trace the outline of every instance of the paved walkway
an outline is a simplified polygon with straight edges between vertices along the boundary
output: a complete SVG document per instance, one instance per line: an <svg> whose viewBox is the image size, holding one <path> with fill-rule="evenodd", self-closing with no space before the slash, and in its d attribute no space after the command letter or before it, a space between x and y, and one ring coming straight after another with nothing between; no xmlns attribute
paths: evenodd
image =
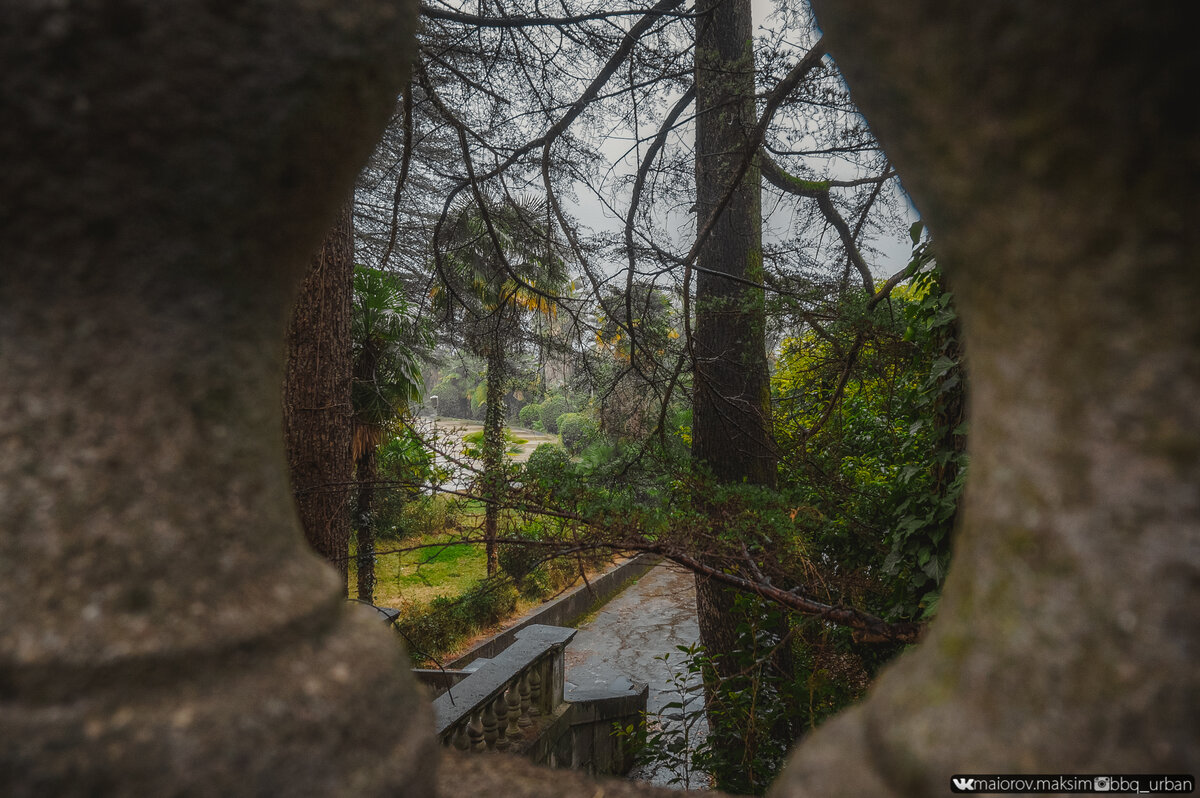
<svg viewBox="0 0 1200 798"><path fill-rule="evenodd" d="M509 462L525 462L536 448L543 443L556 443L560 440L556 434L551 434L518 427L508 427L514 437L527 440L519 448L517 452L508 454ZM433 426L439 433L454 435L460 438L482 430L483 426L478 423L454 419L447 419L439 418L432 422Z"/></svg>
<svg viewBox="0 0 1200 798"><path fill-rule="evenodd" d="M663 711L666 704L682 700L672 675L681 670L684 656L675 646L696 643L699 634L695 613L694 579L691 573L665 563L654 567L637 582L602 607L591 620L579 626L579 631L565 651L567 692L628 685L630 681L646 683L650 686L647 711L652 721L657 714L668 727L677 727L683 717L678 709ZM666 767L637 770L630 777L666 786L675 773ZM701 708L702 696L697 677L688 686L688 710ZM693 777L692 789L703 788ZM670 654L668 662L658 658ZM696 731L703 734L702 721Z"/></svg>
<svg viewBox="0 0 1200 798"><path fill-rule="evenodd" d="M469 421L443 418L433 419L425 417L418 420L418 427L425 435L434 430L439 441L438 446L449 446L453 457L461 462L472 463L475 468L482 468L482 463L464 457L458 444L449 442L482 430L482 425ZM558 436L521 428L509 428L515 437L526 439L526 443L520 446L517 452L508 454L508 461L520 463L526 462L534 450L543 443L558 442ZM464 469L459 467L439 454L435 458L436 464L447 471L451 476L440 485L444 490L467 491L474 480L474 475Z"/></svg>

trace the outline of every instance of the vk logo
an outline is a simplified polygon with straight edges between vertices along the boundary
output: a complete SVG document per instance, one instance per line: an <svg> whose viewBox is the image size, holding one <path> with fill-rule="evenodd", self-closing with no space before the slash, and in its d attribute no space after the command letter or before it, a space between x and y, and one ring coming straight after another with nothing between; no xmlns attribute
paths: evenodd
<svg viewBox="0 0 1200 798"><path fill-rule="evenodd" d="M973 791L975 787L975 780L972 778L967 778L953 777L952 780L955 790L962 791Z"/></svg>

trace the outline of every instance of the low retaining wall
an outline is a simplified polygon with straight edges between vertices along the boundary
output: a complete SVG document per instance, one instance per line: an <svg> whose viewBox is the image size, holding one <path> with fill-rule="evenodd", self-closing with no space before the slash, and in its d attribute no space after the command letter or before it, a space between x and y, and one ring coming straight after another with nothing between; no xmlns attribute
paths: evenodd
<svg viewBox="0 0 1200 798"><path fill-rule="evenodd" d="M445 664L448 670L461 669L478 658L492 658L510 646L516 638L518 632L528 626L537 624L551 626L572 626L583 616L618 593L631 581L645 574L660 558L650 555L639 555L615 566L594 579L589 584L580 585L554 600L533 609L512 626L478 644L462 656Z"/></svg>
<svg viewBox="0 0 1200 798"><path fill-rule="evenodd" d="M647 709L649 686L645 684L632 684L629 689L597 690L571 693L567 702L568 709L554 727L547 731L528 754L534 762L551 766L579 770L595 775L626 775L634 764L634 751L629 740L614 734L614 725L622 728L642 722Z"/></svg>

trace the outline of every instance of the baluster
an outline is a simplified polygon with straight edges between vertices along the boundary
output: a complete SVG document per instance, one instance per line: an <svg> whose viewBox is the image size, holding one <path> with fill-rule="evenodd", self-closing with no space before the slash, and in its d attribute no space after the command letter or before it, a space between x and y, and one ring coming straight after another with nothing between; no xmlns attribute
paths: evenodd
<svg viewBox="0 0 1200 798"><path fill-rule="evenodd" d="M471 741L471 750L477 752L484 750L483 733L480 708L476 708L471 714L467 732Z"/></svg>
<svg viewBox="0 0 1200 798"><path fill-rule="evenodd" d="M460 751L466 751L470 748L470 743L467 730L467 721L462 721L454 728L453 735L453 744L456 749Z"/></svg>
<svg viewBox="0 0 1200 798"><path fill-rule="evenodd" d="M538 716L542 714L541 708L542 686L543 679L541 675L542 663L538 662L533 665L529 671L530 701L530 714L533 716Z"/></svg>
<svg viewBox="0 0 1200 798"><path fill-rule="evenodd" d="M507 707L507 715L508 725L507 734L509 738L516 740L520 735L521 704L519 686L519 680L514 680L509 686L506 695L505 700Z"/></svg>
<svg viewBox="0 0 1200 798"><path fill-rule="evenodd" d="M552 655L543 660L542 675L542 701L543 711L548 714L553 714L556 708L556 696L561 700L561 689L558 685L555 678L555 670L561 661Z"/></svg>
<svg viewBox="0 0 1200 798"><path fill-rule="evenodd" d="M496 750L505 751L510 747L511 743L508 737L507 728L508 728L507 719L507 703L503 689L493 702L493 711L496 719L497 737L495 744Z"/></svg>
<svg viewBox="0 0 1200 798"><path fill-rule="evenodd" d="M519 722L520 727L528 727L532 722L530 717L531 699L531 690L529 682L529 670L522 672L519 678L521 715Z"/></svg>
<svg viewBox="0 0 1200 798"><path fill-rule="evenodd" d="M494 710L494 701L489 700L484 703L481 713L482 733L484 744L487 750L495 750L498 736L498 724L496 714Z"/></svg>

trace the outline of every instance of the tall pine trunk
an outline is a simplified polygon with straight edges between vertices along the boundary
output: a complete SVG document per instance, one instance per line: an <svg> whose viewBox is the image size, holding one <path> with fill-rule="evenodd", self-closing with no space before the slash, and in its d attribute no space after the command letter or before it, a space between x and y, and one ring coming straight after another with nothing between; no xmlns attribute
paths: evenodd
<svg viewBox="0 0 1200 798"><path fill-rule="evenodd" d="M720 482L775 486L777 461L771 430L769 379L765 348L765 314L763 290L747 283L761 284L763 278L760 179L759 168L753 161L699 253L696 289L696 325L694 339L693 455ZM750 0L700 0L697 5L695 72L697 116L696 167L698 224L703 226L728 191L743 163L754 156L750 133L756 121L753 28ZM735 610L735 592L697 575L697 611L701 643L715 660L716 676L725 679L744 669L735 656L739 615ZM726 714L710 712L709 721L718 745L752 746L744 731L730 727ZM712 710L716 681L709 679L705 687Z"/></svg>
<svg viewBox="0 0 1200 798"><path fill-rule="evenodd" d="M292 489L301 523L310 546L339 571L344 592L347 588L347 556L350 531L349 492L353 463L351 453L351 318L353 271L352 203L347 203L315 256L297 298L287 336L287 357L283 396L284 429Z"/></svg>
<svg viewBox="0 0 1200 798"><path fill-rule="evenodd" d="M762 283L760 176L757 166L752 166L736 190L699 255L696 291L695 376L693 415L693 454L720 482L776 485L776 457L771 432L763 291L743 282ZM696 172L698 221L703 224L723 197L745 159L752 156L749 130L755 124L753 34L750 0L701 0L697 7L696 55L697 121ZM732 640L731 595L702 578L696 579L701 640L711 652L727 651Z"/></svg>

